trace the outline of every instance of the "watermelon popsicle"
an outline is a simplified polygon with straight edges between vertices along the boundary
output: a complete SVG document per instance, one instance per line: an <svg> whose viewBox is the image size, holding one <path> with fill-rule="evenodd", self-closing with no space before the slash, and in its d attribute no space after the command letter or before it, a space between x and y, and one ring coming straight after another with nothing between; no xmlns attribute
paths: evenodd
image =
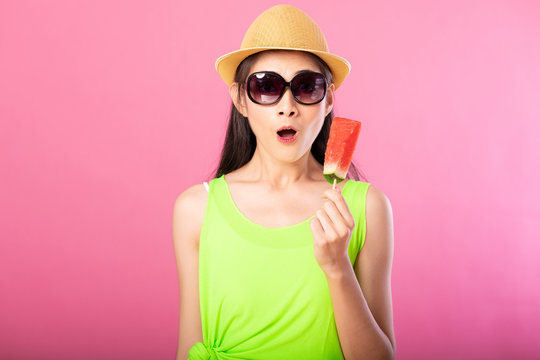
<svg viewBox="0 0 540 360"><path fill-rule="evenodd" d="M334 190L336 184L344 180L348 171L359 135L362 122L340 117L334 117L331 125L329 137L325 153L325 157L323 173L327 181L332 184Z"/></svg>

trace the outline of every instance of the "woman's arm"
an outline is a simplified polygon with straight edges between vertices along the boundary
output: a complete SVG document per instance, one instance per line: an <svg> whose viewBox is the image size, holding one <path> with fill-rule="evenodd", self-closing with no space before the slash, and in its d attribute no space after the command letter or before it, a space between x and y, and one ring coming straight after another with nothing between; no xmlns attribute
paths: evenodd
<svg viewBox="0 0 540 360"><path fill-rule="evenodd" d="M199 300L198 271L198 242L204 214L207 195L203 185L194 185L185 191L176 199L173 210L172 229L173 242L177 266L179 283L179 323L178 344L176 360L187 360L190 348L197 342L202 342L202 331Z"/></svg>
<svg viewBox="0 0 540 360"><path fill-rule="evenodd" d="M357 258L353 269L345 251L349 241L351 232L353 227L348 221L348 216L342 196L337 193L328 192L328 196L336 205L326 206L326 211L318 215L322 224L317 236L323 238L321 229L326 237L326 253L334 253L325 263L329 265L324 268L330 292L340 344L346 360L359 359L394 359L395 353L391 292L391 272L393 253L393 230L392 209L389 201L382 191L371 185L368 189L366 204L366 236L364 245ZM345 234L348 227L349 235Z"/></svg>

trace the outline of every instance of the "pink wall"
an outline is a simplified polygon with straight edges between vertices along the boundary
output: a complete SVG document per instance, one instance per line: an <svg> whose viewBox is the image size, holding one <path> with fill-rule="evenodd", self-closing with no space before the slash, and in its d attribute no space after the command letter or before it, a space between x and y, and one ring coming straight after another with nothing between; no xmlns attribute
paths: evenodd
<svg viewBox="0 0 540 360"><path fill-rule="evenodd" d="M239 47L245 30L259 13L278 3L266 1L231 1L212 6L202 1L54 1L1 1L0 8L0 359L173 359L176 347L178 306L177 279L171 237L172 205L177 195L192 184L206 180L217 164L229 108L228 90L213 68L216 57ZM364 121L355 159L371 182L383 190L392 202L395 220L395 258L393 270L394 312L398 359L539 359L540 306L539 269L540 174L538 170L540 101L540 4L535 1L387 1L332 2L294 1L290 3L307 12L324 30L331 50L352 62L352 73L337 93L335 114Z"/></svg>

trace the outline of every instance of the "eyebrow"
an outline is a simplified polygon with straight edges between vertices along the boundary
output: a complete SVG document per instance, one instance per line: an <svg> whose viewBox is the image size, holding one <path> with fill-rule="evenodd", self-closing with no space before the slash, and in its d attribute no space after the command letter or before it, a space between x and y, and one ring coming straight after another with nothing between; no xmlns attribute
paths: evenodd
<svg viewBox="0 0 540 360"><path fill-rule="evenodd" d="M293 77L301 73L308 72L319 72L319 70L303 69L296 71L293 75ZM282 76L279 72L272 70L260 70L255 72L270 72L278 74Z"/></svg>

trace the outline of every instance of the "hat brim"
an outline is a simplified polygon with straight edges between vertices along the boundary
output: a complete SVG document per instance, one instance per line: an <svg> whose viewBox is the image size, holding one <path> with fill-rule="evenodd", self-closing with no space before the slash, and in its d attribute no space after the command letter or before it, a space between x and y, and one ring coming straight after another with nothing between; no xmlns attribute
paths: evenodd
<svg viewBox="0 0 540 360"><path fill-rule="evenodd" d="M233 51L218 58L215 63L216 70L225 83L229 86L234 82L234 78L238 65L249 55L266 50L292 50L310 52L320 57L329 67L332 73L335 90L337 90L343 82L351 70L351 65L347 60L339 56L322 51L299 48L277 47L254 47Z"/></svg>

